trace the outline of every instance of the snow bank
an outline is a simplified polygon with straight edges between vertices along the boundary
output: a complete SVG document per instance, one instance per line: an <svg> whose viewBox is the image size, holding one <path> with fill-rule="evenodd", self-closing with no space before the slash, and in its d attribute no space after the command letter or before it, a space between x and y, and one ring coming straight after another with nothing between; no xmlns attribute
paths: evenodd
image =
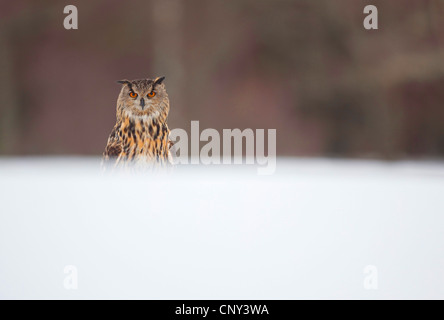
<svg viewBox="0 0 444 320"><path fill-rule="evenodd" d="M100 173L98 158L44 159L5 158L0 161L0 298L113 299L139 298L150 299L269 299L352 298L356 299L413 298L444 298L444 165L437 163L394 163L326 160L320 159L278 159L276 174L269 176L258 176L255 166L182 166L169 175L104 175ZM66 287L66 279L73 274L64 274L65 266L75 266L78 288L73 290ZM367 266L374 266L372 274L364 274Z"/></svg>

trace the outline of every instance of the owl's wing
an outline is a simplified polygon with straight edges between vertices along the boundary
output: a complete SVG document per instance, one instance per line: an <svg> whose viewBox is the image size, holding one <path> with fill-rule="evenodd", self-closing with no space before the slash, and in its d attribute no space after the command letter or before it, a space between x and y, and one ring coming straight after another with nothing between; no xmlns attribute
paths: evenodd
<svg viewBox="0 0 444 320"><path fill-rule="evenodd" d="M113 141L108 141L108 143L105 149L104 153L104 157L109 159L110 158L114 157L118 157L122 151L122 147L119 141L117 141L111 140Z"/></svg>
<svg viewBox="0 0 444 320"><path fill-rule="evenodd" d="M168 140L168 161L170 165L175 165L177 161L176 160L176 155L177 151L175 146L175 142Z"/></svg>
<svg viewBox="0 0 444 320"><path fill-rule="evenodd" d="M122 147L122 143L119 137L116 126L114 127L108 139L108 141L103 154L103 161L104 163L109 162L109 160L113 158L117 158L121 153L123 148Z"/></svg>

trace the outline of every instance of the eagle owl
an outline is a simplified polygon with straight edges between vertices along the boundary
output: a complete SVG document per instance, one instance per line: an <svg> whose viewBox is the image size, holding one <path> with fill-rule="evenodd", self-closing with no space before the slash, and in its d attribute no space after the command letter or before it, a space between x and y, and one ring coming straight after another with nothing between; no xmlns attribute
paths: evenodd
<svg viewBox="0 0 444 320"><path fill-rule="evenodd" d="M131 164L136 164L143 167L151 167L155 165L167 166L173 163L170 147L172 143L169 139L169 129L167 125L167 118L169 111L169 99L163 82L166 77L159 77L154 80L148 79L132 80L134 81L124 80L118 81L122 86L117 102L116 123L110 134L103 156L103 164L107 165L111 164L115 167L127 166Z"/></svg>

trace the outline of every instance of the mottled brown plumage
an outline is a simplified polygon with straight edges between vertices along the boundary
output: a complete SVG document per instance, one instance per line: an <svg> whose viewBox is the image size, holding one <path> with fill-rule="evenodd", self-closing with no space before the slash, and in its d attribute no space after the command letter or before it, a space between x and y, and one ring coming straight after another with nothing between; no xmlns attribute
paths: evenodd
<svg viewBox="0 0 444 320"><path fill-rule="evenodd" d="M123 85L117 101L116 123L108 139L108 142L103 155L103 164L111 164L115 167L122 166L136 165L139 167L151 167L154 165L167 165L172 164L172 158L170 150L171 142L169 139L169 130L167 124L167 118L169 111L169 101L165 86L163 83L164 77L153 80L149 79L133 80L134 81L123 80L118 82Z"/></svg>

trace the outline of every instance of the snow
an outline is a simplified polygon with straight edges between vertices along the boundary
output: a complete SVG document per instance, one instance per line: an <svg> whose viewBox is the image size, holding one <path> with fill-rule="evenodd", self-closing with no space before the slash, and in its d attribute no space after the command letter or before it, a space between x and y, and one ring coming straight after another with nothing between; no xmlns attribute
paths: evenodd
<svg viewBox="0 0 444 320"><path fill-rule="evenodd" d="M169 174L103 175L100 171L100 160L93 158L1 158L0 163L0 298L7 299L321 299L444 299L444 164L436 162L390 162L279 158L274 176L257 175L257 168L251 165L181 166ZM78 272L78 289L69 291L64 285L69 274L64 273L65 266L74 266ZM366 289L364 269L369 265L377 267L377 290Z"/></svg>

